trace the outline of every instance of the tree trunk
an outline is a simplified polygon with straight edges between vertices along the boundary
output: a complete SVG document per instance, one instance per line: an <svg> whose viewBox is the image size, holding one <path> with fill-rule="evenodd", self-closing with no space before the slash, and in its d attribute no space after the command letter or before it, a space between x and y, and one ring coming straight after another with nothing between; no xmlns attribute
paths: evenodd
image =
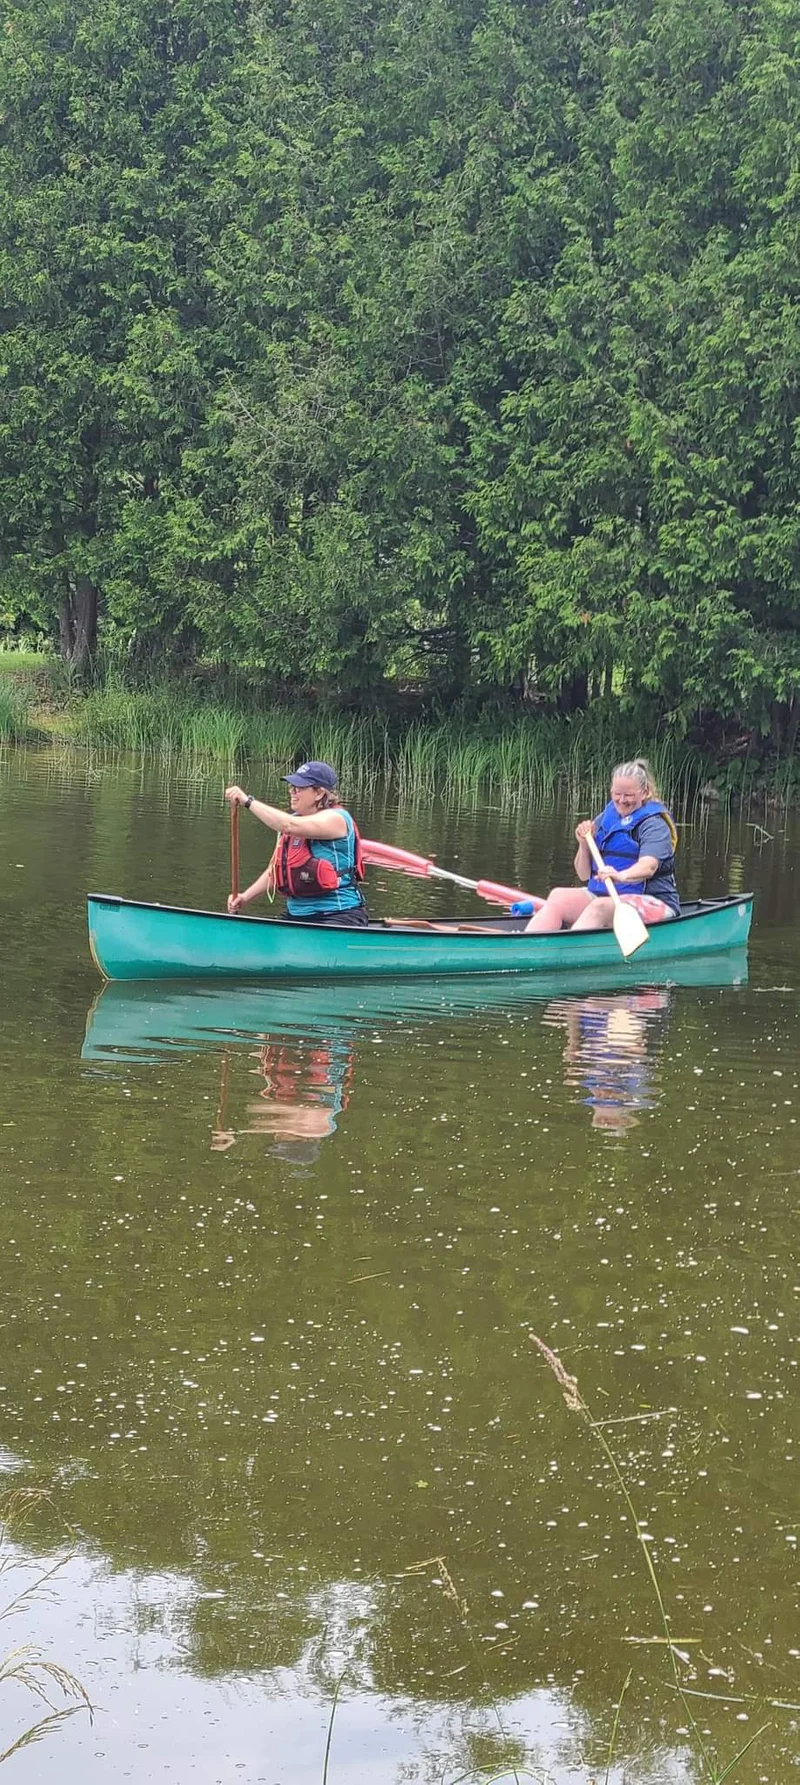
<svg viewBox="0 0 800 1785"><path fill-rule="evenodd" d="M586 710L588 703L588 672L584 669L576 671L562 682L558 698L558 708L561 713L568 715L576 711Z"/></svg>
<svg viewBox="0 0 800 1785"><path fill-rule="evenodd" d="M447 647L442 692L448 701L459 701L470 690L472 667L472 651L466 623L468 600L467 590L463 586L452 593L448 606L447 637Z"/></svg>
<svg viewBox="0 0 800 1785"><path fill-rule="evenodd" d="M96 644L99 601L99 591L89 577L81 575L70 581L67 592L62 596L59 608L59 635L61 656L81 673L88 669Z"/></svg>
<svg viewBox="0 0 800 1785"><path fill-rule="evenodd" d="M85 576L77 576L73 600L73 610L75 625L75 634L73 652L73 661L77 669L82 672L87 669L95 649L97 633L98 607L98 591L91 579Z"/></svg>

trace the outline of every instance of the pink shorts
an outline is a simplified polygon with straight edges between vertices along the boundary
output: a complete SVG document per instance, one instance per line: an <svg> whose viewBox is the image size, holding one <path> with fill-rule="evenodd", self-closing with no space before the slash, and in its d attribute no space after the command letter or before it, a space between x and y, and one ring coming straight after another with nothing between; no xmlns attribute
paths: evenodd
<svg viewBox="0 0 800 1785"><path fill-rule="evenodd" d="M654 924L674 918L676 914L666 903L654 896L646 894L627 894L620 888L620 894L626 904L633 905L646 924Z"/></svg>

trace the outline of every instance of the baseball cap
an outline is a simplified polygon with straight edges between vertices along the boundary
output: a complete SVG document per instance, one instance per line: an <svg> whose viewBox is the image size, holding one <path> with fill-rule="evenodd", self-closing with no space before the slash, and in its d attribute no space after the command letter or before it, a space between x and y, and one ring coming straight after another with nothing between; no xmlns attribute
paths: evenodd
<svg viewBox="0 0 800 1785"><path fill-rule="evenodd" d="M283 777L284 781L295 787L301 787L320 786L330 792L336 789L338 780L337 775L333 768L324 762L311 761L302 764L294 772Z"/></svg>

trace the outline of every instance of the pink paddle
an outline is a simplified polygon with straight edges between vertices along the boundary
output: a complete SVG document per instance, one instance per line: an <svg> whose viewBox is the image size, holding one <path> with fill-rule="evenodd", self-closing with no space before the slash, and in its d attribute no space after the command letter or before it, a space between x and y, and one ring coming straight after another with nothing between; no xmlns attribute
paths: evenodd
<svg viewBox="0 0 800 1785"><path fill-rule="evenodd" d="M488 902L507 907L522 901L531 901L536 911L545 902L534 895L484 879L476 881L441 868L431 860L405 850L379 842L362 839L363 856L366 863L404 872L414 877L443 879L475 893Z"/></svg>

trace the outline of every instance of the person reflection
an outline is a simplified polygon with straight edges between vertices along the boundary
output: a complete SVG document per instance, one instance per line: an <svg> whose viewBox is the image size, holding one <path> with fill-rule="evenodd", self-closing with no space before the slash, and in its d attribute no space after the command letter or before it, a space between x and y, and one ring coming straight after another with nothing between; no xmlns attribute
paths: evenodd
<svg viewBox="0 0 800 1785"><path fill-rule="evenodd" d="M335 1132L338 1116L347 1106L352 1076L352 1049L344 1039L327 1039L322 1045L264 1037L260 1047L248 1057L257 1063L251 1070L264 1082L256 1097L246 1104L246 1121L237 1128L226 1126L227 1079L225 1066L216 1128L212 1133L211 1150L225 1152L243 1135L267 1136L276 1143L266 1150L275 1156L299 1165L309 1165L317 1159L322 1141Z"/></svg>
<svg viewBox="0 0 800 1785"><path fill-rule="evenodd" d="M553 1000L546 1008L543 1020L565 1028L565 1084L584 1091L584 1102L590 1107L592 1126L620 1137L639 1124L638 1111L653 1107L657 1097L653 1082L659 1048L663 1040L671 998L667 989L653 989L632 993Z"/></svg>

